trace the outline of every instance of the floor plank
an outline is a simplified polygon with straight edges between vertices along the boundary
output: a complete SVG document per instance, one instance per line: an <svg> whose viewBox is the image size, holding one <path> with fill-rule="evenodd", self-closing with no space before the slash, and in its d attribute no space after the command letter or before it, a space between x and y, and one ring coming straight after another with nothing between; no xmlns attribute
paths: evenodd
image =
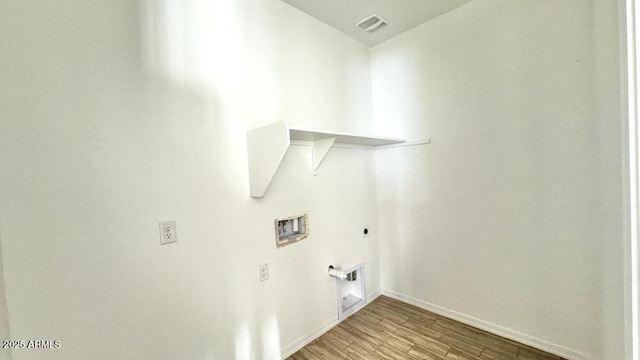
<svg viewBox="0 0 640 360"><path fill-rule="evenodd" d="M350 360L350 358L339 350L335 348L328 343L322 340L310 345L309 350L320 356L321 359L331 360L335 359Z"/></svg>
<svg viewBox="0 0 640 360"><path fill-rule="evenodd" d="M563 360L563 358L478 329L385 296L380 296L362 309L291 356L287 360L390 360L417 360L421 359L428 360Z"/></svg>

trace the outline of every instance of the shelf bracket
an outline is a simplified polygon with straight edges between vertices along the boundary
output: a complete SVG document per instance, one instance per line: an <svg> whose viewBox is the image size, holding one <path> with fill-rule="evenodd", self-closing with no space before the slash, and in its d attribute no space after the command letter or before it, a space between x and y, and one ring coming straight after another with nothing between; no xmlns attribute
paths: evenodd
<svg viewBox="0 0 640 360"><path fill-rule="evenodd" d="M264 196L286 152L290 145L290 134L287 124L283 122L280 122L251 130L247 132L247 142L249 166L249 173L250 191L251 197L257 197L259 198Z"/></svg>
<svg viewBox="0 0 640 360"><path fill-rule="evenodd" d="M317 171L321 163L326 156L329 150L337 138L333 137L333 138L329 138L318 140L313 141L312 149L313 169L313 176L317 175Z"/></svg>

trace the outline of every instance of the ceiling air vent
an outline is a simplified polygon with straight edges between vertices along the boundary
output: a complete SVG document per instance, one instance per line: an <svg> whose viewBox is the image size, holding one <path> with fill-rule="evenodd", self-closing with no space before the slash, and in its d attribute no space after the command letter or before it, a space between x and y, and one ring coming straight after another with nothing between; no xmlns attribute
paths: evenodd
<svg viewBox="0 0 640 360"><path fill-rule="evenodd" d="M375 31L387 25L388 25L387 21L382 18L376 14L374 14L367 17L356 24L356 26L362 30L370 33Z"/></svg>

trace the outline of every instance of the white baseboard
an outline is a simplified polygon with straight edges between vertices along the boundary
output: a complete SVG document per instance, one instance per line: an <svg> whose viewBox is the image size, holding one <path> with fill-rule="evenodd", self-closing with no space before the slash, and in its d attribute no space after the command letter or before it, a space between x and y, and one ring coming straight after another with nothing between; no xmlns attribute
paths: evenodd
<svg viewBox="0 0 640 360"><path fill-rule="evenodd" d="M383 289L381 294L395 299L421 308L446 317L460 322L489 332L494 334L565 358L575 360L593 360L593 358L580 352L540 339L530 336L508 328L498 325L434 304L406 295L387 289Z"/></svg>
<svg viewBox="0 0 640 360"><path fill-rule="evenodd" d="M339 322L337 315L325 321L318 326L292 342L292 343L282 347L280 351L268 357L267 360L279 360L287 358L326 332L338 324Z"/></svg>
<svg viewBox="0 0 640 360"><path fill-rule="evenodd" d="M378 289L372 292L367 295L367 303L368 303L374 300L380 296L382 295L382 289Z"/></svg>
<svg viewBox="0 0 640 360"><path fill-rule="evenodd" d="M335 316L325 321L313 329L286 346L283 346L281 350L267 358L267 360L279 360L287 358L314 340L321 336L326 332L340 323L337 316L337 311ZM367 294L367 303L368 303L374 300L382 294L381 288Z"/></svg>

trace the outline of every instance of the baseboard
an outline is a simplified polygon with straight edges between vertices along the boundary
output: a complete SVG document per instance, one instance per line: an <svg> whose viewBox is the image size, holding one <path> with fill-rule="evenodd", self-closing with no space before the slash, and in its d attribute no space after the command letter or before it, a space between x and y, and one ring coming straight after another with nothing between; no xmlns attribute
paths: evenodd
<svg viewBox="0 0 640 360"><path fill-rule="evenodd" d="M282 347L280 351L268 357L267 360L279 360L287 358L326 332L338 324L339 322L337 315L330 319L326 320L318 326L292 342L292 343Z"/></svg>
<svg viewBox="0 0 640 360"><path fill-rule="evenodd" d="M573 360L594 360L590 356L574 350L540 339L530 336L508 328L498 325L434 304L388 289L383 289L381 294L395 299L421 308L446 317L460 322L489 332L494 334L565 358Z"/></svg>
<svg viewBox="0 0 640 360"><path fill-rule="evenodd" d="M285 359L292 355L296 352L340 323L337 316L335 316L325 321L318 326L289 344L282 347L280 351L268 357L267 360L280 360ZM379 297L382 293L381 288L367 294L367 304Z"/></svg>
<svg viewBox="0 0 640 360"><path fill-rule="evenodd" d="M378 289L372 292L367 295L367 303L369 303L377 298L382 295L382 290L380 289Z"/></svg>

